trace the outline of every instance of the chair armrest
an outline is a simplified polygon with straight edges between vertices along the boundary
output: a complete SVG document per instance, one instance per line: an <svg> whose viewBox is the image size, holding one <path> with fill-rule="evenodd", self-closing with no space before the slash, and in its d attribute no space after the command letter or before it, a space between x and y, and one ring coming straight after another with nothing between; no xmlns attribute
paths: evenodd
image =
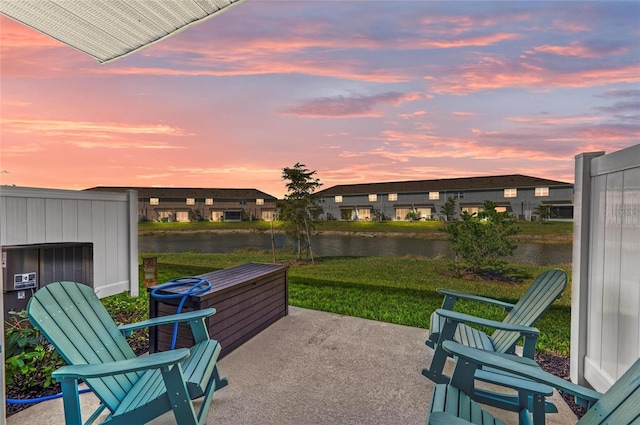
<svg viewBox="0 0 640 425"><path fill-rule="evenodd" d="M603 395L596 391L580 386L544 371L538 367L533 367L521 363L512 359L513 355L493 353L464 346L453 341L445 341L442 345L445 350L453 355L463 359L468 362L476 364L482 367L486 366L513 374L538 382L545 384L573 395L579 400L585 401L591 405Z"/></svg>
<svg viewBox="0 0 640 425"><path fill-rule="evenodd" d="M527 336L539 336L539 331L537 328L520 325L516 325L492 320L478 317L458 312L441 309L437 309L436 313L442 317L449 319L454 322L461 323L471 323L482 326L509 331L517 332Z"/></svg>
<svg viewBox="0 0 640 425"><path fill-rule="evenodd" d="M482 302L495 305L503 308L507 311L511 311L515 305L515 304L505 302L486 297L452 291L440 288L436 291L446 297L446 298L442 308L451 309L456 300L459 299Z"/></svg>
<svg viewBox="0 0 640 425"><path fill-rule="evenodd" d="M127 336L129 336L133 330L150 327L168 324L172 324L178 322L186 322L208 317L213 315L217 311L213 308L209 308L200 310L183 313L158 317L130 324L126 324L119 326L120 332Z"/></svg>
<svg viewBox="0 0 640 425"><path fill-rule="evenodd" d="M175 364L184 361L190 354L189 349L182 348L175 350L155 353L145 356L112 362L96 364L79 364L63 366L52 373L52 377L57 380L62 379L84 379L104 377L151 369L156 369Z"/></svg>

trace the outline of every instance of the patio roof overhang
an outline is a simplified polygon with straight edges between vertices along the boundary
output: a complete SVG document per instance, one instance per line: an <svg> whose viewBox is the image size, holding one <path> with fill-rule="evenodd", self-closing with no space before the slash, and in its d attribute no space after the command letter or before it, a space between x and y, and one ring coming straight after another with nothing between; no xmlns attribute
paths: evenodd
<svg viewBox="0 0 640 425"><path fill-rule="evenodd" d="M221 13L247 0L180 0L146 1L120 0L121 1L57 0L23 1L19 0L3 0L0 4L0 13L78 50L92 57L100 63L107 63L135 52L209 18Z"/></svg>

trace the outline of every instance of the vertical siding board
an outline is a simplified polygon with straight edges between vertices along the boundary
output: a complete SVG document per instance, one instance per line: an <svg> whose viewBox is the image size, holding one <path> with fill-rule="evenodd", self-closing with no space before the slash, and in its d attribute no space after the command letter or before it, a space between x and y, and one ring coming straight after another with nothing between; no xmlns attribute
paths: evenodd
<svg viewBox="0 0 640 425"><path fill-rule="evenodd" d="M77 215L78 219L77 224L77 235L78 241L83 242L88 242L92 241L92 201L86 200L79 200L77 204Z"/></svg>
<svg viewBox="0 0 640 425"><path fill-rule="evenodd" d="M600 176L593 179L592 201L591 240L591 245L590 250L591 256L589 278L589 320L587 342L587 355L595 364L600 364L601 361L603 305L602 307L603 291L602 281L604 274L604 258L605 220L606 198L605 194L606 188L606 176Z"/></svg>
<svg viewBox="0 0 640 425"><path fill-rule="evenodd" d="M78 201L71 199L64 199L62 202L62 237L65 242L78 242Z"/></svg>
<svg viewBox="0 0 640 425"><path fill-rule="evenodd" d="M118 217L117 206L115 202L104 203L105 233L105 261L112 266L105 269L105 278L107 282L119 282L119 275L118 270L119 266L117 262L118 260Z"/></svg>
<svg viewBox="0 0 640 425"><path fill-rule="evenodd" d="M0 246L7 244L7 198L4 196L0 196ZM0 194L2 190L0 187Z"/></svg>
<svg viewBox="0 0 640 425"><path fill-rule="evenodd" d="M91 205L92 223L92 238L94 245L94 284L95 288L107 285L109 281L106 278L106 266L107 262L106 249L106 242L105 238L107 234L105 220L105 201L92 201Z"/></svg>
<svg viewBox="0 0 640 425"><path fill-rule="evenodd" d="M622 225L620 281L621 285L621 292L618 337L620 349L618 355L618 368L616 376L621 376L636 360L640 351L640 279L637 264L640 254L640 168L624 171Z"/></svg>
<svg viewBox="0 0 640 425"><path fill-rule="evenodd" d="M116 251L117 259L117 281L120 282L127 280L129 276L129 251L124 248L129 246L129 210L127 202L118 202L116 211L117 215L117 235L116 246L118 247ZM137 282L132 282L132 286L137 284Z"/></svg>
<svg viewBox="0 0 640 425"><path fill-rule="evenodd" d="M45 241L48 243L54 243L63 242L62 227L63 229L62 199L45 199L45 211L44 215L45 223Z"/></svg>
<svg viewBox="0 0 640 425"><path fill-rule="evenodd" d="M27 242L27 205L26 199L20 198L8 197L5 202L7 226L6 231L5 242L7 245L18 244L23 244Z"/></svg>
<svg viewBox="0 0 640 425"><path fill-rule="evenodd" d="M622 195L623 173L618 172L607 175L606 200L605 239L603 293L602 301L603 305L602 348L602 371L614 379L617 375L618 345L618 319L620 303L620 275L621 253L622 223Z"/></svg>
<svg viewBox="0 0 640 425"><path fill-rule="evenodd" d="M26 215L27 227L26 231L27 235L27 239L25 243L30 244L37 243L41 243L46 240L45 227L45 202L44 198L27 198L26 201L27 208L26 209Z"/></svg>

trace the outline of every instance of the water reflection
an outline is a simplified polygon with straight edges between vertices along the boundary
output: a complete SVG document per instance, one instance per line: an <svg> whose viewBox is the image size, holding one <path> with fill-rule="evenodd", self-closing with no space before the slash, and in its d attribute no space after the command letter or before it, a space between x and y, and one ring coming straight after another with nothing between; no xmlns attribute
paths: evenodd
<svg viewBox="0 0 640 425"><path fill-rule="evenodd" d="M439 255L452 256L448 241L411 238L323 235L312 237L312 245L316 256L400 256L415 255L427 257L435 257ZM270 234L248 233L240 234L199 234L148 236L139 236L139 251L163 253L192 251L202 253L228 253L240 249L252 248L263 250L271 250L271 238ZM572 262L572 244L562 244L519 243L514 255L515 261L548 266L557 266ZM286 235L278 234L274 236L276 249L282 249L288 246Z"/></svg>

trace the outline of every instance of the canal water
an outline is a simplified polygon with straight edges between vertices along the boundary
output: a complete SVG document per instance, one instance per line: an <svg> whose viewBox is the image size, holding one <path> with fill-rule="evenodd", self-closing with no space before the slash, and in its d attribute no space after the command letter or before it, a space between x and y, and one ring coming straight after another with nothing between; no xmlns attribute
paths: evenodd
<svg viewBox="0 0 640 425"><path fill-rule="evenodd" d="M402 256L414 255L428 257L435 257L441 255L452 257L449 242L440 240L427 240L418 238L349 236L333 235L318 235L312 237L313 252L317 256ZM271 234L240 233L236 234L179 234L155 236L139 236L139 252L163 253L191 251L201 253L226 253L249 248L264 250L271 250ZM514 255L515 261L546 266L557 266L572 262L572 244L568 243L559 244L519 243ZM275 234L275 249L292 248L284 234Z"/></svg>

